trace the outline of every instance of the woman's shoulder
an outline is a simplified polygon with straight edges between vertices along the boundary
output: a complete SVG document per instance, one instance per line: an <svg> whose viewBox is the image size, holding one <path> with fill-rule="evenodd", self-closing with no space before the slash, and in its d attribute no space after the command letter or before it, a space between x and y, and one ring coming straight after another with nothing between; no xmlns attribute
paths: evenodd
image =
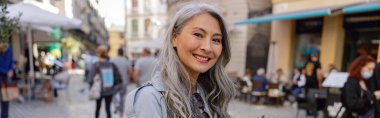
<svg viewBox="0 0 380 118"><path fill-rule="evenodd" d="M140 87L139 87L128 94L128 96L132 96L136 98L137 97L150 97L148 98L142 98L145 99L153 99L162 98L165 90L160 79L158 78L160 77L158 73L155 73L151 80L145 83Z"/></svg>
<svg viewBox="0 0 380 118"><path fill-rule="evenodd" d="M138 88L134 90L129 93L126 99L126 112L127 116L134 116L148 118L159 117L166 116L165 112L163 111L166 111L165 103L163 98L163 94L158 91L154 86L150 85L145 85L143 86ZM145 114L148 113L150 114Z"/></svg>
<svg viewBox="0 0 380 118"><path fill-rule="evenodd" d="M354 86L359 85L359 81L351 77L349 78L348 78L344 86L350 88Z"/></svg>
<svg viewBox="0 0 380 118"><path fill-rule="evenodd" d="M359 81L354 78L350 77L348 78L346 83L358 83Z"/></svg>
<svg viewBox="0 0 380 118"><path fill-rule="evenodd" d="M163 95L160 92L151 85L147 85L137 88L129 93L127 97L134 97L134 99L155 99L160 97Z"/></svg>

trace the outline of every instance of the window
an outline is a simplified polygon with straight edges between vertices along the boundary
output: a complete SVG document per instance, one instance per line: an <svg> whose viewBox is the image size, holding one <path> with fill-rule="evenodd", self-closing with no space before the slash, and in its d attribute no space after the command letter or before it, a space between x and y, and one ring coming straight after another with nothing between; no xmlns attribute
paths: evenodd
<svg viewBox="0 0 380 118"><path fill-rule="evenodd" d="M294 67L297 68L304 67L307 62L309 59L309 55L314 54L320 55L320 51L322 35L323 19L322 17L318 17L320 18L316 18L297 20L296 23L296 33L295 40L294 45L295 43L294 54Z"/></svg>
<svg viewBox="0 0 380 118"><path fill-rule="evenodd" d="M135 19L133 19L131 25L132 23L132 37L136 38L138 35L138 21Z"/></svg>
<svg viewBox="0 0 380 118"><path fill-rule="evenodd" d="M144 25L145 26L144 29L145 35L146 37L150 37L151 31L150 33L151 27L151 21L148 17L146 20L145 18Z"/></svg>
<svg viewBox="0 0 380 118"><path fill-rule="evenodd" d="M138 0L132 0L132 13L137 13L138 11Z"/></svg>
<svg viewBox="0 0 380 118"><path fill-rule="evenodd" d="M148 0L144 0L144 11L148 13L151 12L151 3L150 2L152 1Z"/></svg>

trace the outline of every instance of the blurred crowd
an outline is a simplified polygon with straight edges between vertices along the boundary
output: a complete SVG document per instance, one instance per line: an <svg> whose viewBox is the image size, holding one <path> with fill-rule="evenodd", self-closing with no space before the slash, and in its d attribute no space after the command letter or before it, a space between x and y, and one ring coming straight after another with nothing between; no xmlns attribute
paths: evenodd
<svg viewBox="0 0 380 118"><path fill-rule="evenodd" d="M274 74L267 76L264 68L260 68L254 73L251 69L246 69L245 75L237 80L236 83L240 92L238 98L243 101L256 104L273 105L282 105L285 103L289 104L298 108L306 110L308 116L315 116L351 118L356 118L360 117L371 118L380 117L379 103L380 97L379 90L380 71L375 69L375 60L369 56L359 56L352 64L348 71L348 78L343 87L339 87L335 88L322 86L322 84L329 75L338 71L333 64L329 66L328 72L322 72L320 63L317 55L310 55L309 59L303 67L294 69L291 78L284 74L283 69L278 68ZM330 105L338 105L336 109L333 110ZM376 64L376 68L380 68L380 64Z"/></svg>

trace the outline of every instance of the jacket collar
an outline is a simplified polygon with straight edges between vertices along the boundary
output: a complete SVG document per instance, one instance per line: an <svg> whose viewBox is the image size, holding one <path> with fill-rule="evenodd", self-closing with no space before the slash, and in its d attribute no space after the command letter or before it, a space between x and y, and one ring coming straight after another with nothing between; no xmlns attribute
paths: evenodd
<svg viewBox="0 0 380 118"><path fill-rule="evenodd" d="M165 87L164 87L162 82L161 81L161 76L159 71L155 71L157 72L154 72L151 82L152 85L157 91L161 92L165 92Z"/></svg>
<svg viewBox="0 0 380 118"><path fill-rule="evenodd" d="M152 85L157 91L161 92L165 92L165 86L164 88L162 81L161 83L161 78L160 73L161 72L158 71L154 72L153 76L151 81L150 81ZM209 104L208 104L206 99L204 90L203 89L200 85L201 84L197 84L197 87L201 96L206 107L205 106L205 111L210 115L208 116L212 116L211 112L210 111Z"/></svg>

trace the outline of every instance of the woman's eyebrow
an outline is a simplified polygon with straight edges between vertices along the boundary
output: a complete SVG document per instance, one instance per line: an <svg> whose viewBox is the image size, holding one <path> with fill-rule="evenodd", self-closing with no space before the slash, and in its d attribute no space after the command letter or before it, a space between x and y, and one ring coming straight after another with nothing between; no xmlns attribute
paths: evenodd
<svg viewBox="0 0 380 118"><path fill-rule="evenodd" d="M204 33L206 33L206 30L202 29L204 28L196 27L192 28L198 30L199 30L203 32Z"/></svg>
<svg viewBox="0 0 380 118"><path fill-rule="evenodd" d="M198 30L199 30L203 32L203 33L207 33L206 30L202 29L204 28L196 27L192 28ZM212 35L214 36L221 36L223 35L219 33L215 33L215 34Z"/></svg>
<svg viewBox="0 0 380 118"><path fill-rule="evenodd" d="M212 36L218 36L222 37L222 34L218 33L216 33Z"/></svg>

